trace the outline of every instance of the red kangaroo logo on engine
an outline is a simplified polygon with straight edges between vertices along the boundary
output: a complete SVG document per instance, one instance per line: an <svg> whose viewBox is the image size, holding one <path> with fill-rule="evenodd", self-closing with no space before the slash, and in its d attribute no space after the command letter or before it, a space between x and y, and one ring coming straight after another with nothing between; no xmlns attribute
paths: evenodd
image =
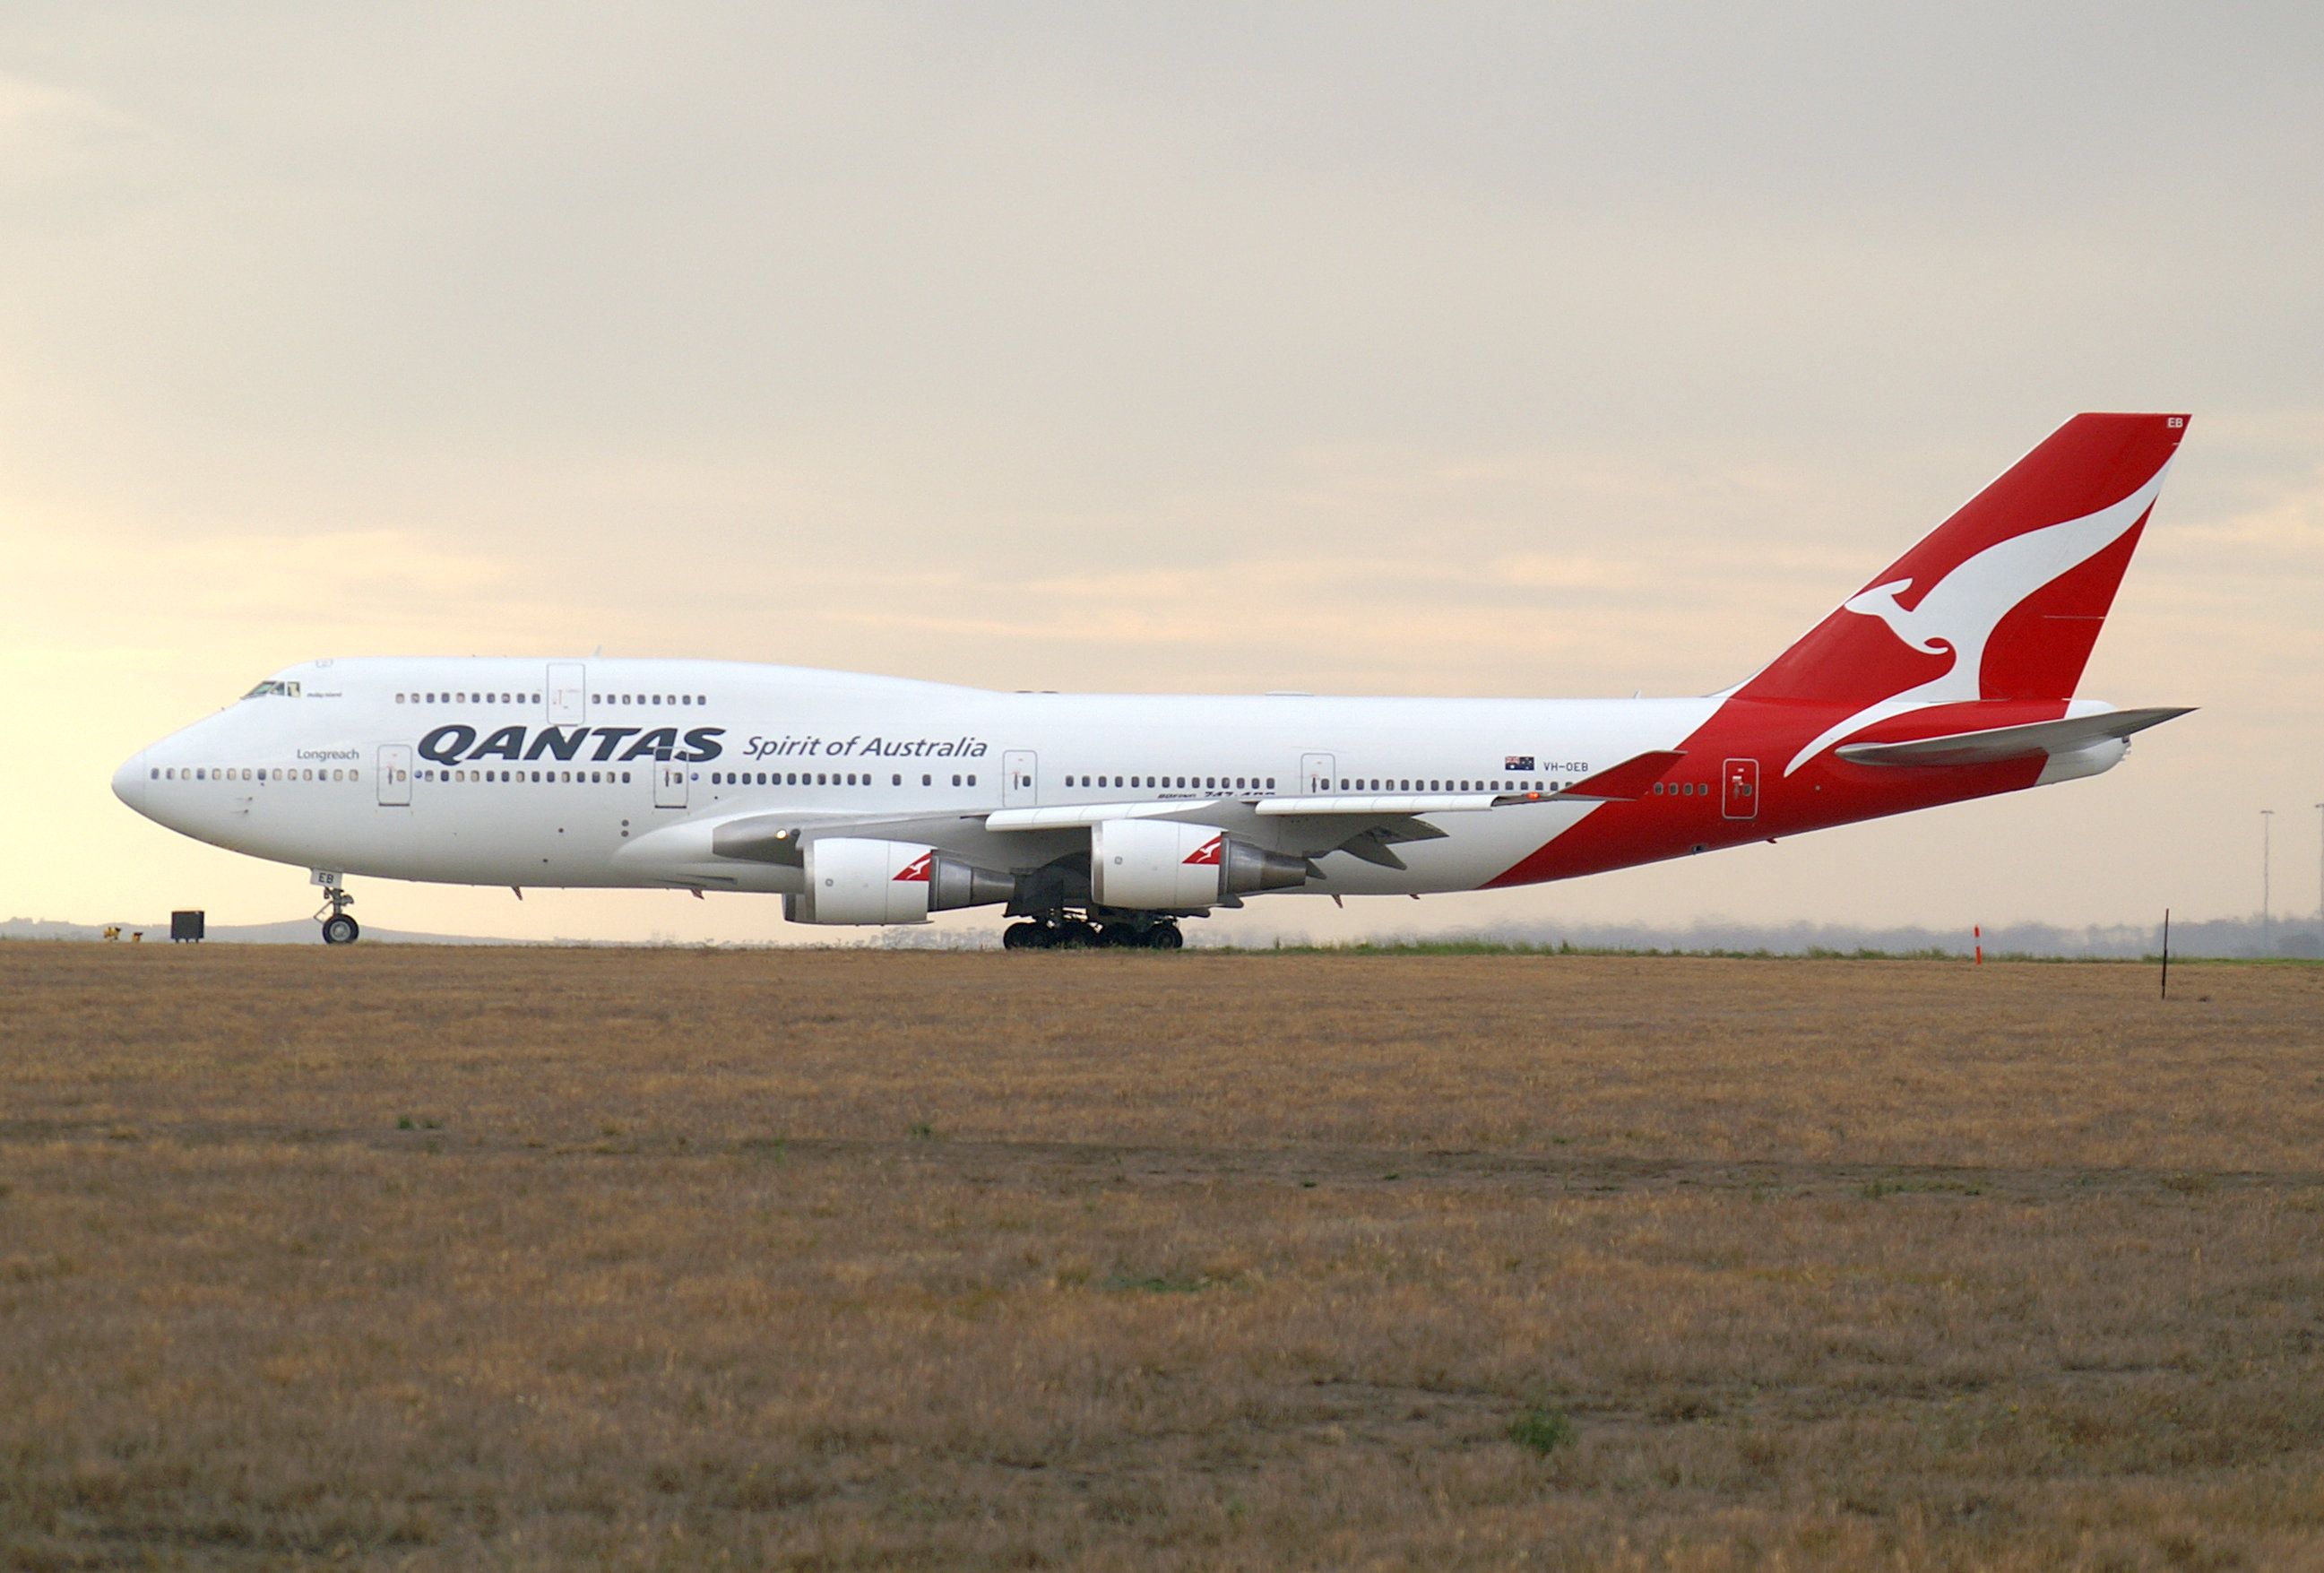
<svg viewBox="0 0 2324 1573"><path fill-rule="evenodd" d="M1185 865L1215 865L1221 863L1223 836L1213 837L1184 860Z"/></svg>
<svg viewBox="0 0 2324 1573"><path fill-rule="evenodd" d="M924 853L899 872L893 877L893 882L927 882L930 878L930 870L934 853Z"/></svg>

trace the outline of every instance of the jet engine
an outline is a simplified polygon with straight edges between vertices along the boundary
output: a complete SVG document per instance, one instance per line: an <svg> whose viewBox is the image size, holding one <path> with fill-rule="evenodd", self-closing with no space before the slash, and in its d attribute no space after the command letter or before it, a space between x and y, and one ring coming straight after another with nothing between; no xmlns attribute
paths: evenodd
<svg viewBox="0 0 2324 1573"><path fill-rule="evenodd" d="M871 838L829 837L807 840L803 852L805 892L785 897L785 917L791 921L824 924L900 924L925 922L929 912L1006 902L1014 891L1013 875L982 869L926 846Z"/></svg>
<svg viewBox="0 0 2324 1573"><path fill-rule="evenodd" d="M1204 909L1242 894L1301 885L1314 871L1305 857L1274 852L1213 827L1154 819L1105 819L1093 828L1091 848L1091 900L1097 906L1150 911L1183 911Z"/></svg>

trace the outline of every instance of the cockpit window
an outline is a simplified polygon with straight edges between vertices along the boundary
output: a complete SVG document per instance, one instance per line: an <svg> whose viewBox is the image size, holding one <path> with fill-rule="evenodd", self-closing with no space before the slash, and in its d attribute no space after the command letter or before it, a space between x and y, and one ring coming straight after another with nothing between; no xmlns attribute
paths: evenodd
<svg viewBox="0 0 2324 1573"><path fill-rule="evenodd" d="M301 694L301 685L296 681L284 681L270 680L259 683L243 698L249 699L270 696L298 697Z"/></svg>

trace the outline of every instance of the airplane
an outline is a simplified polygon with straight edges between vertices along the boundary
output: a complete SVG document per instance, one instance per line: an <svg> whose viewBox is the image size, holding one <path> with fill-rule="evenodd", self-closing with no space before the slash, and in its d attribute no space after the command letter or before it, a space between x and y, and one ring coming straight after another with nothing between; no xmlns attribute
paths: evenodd
<svg viewBox="0 0 2324 1573"><path fill-rule="evenodd" d="M2125 757L2131 736L2188 711L2116 708L2075 696L2085 664L2187 427L2183 414L2078 414L1748 680L1701 699L1562 699L1008 693L883 676L692 660L318 659L283 670L223 710L140 751L113 778L116 795L147 819L217 847L310 869L327 944L356 940L348 876L514 887L631 887L781 893L788 920L815 925L908 925L952 909L1002 908L1008 948L1181 946L1181 923L1265 894L1421 895L1556 881L2102 773Z"/></svg>

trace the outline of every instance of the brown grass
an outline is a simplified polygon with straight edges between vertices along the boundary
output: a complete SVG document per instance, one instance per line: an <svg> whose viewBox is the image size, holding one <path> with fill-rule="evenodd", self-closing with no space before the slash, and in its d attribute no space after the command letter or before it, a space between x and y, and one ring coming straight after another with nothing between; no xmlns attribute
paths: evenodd
<svg viewBox="0 0 2324 1573"><path fill-rule="evenodd" d="M67 948L0 945L0 1560L27 1567L293 1564L340 1556L379 1566L1481 1566L2214 1568L2324 1565L2324 969L2186 966L2166 1006L2141 967L1557 958Z"/></svg>

